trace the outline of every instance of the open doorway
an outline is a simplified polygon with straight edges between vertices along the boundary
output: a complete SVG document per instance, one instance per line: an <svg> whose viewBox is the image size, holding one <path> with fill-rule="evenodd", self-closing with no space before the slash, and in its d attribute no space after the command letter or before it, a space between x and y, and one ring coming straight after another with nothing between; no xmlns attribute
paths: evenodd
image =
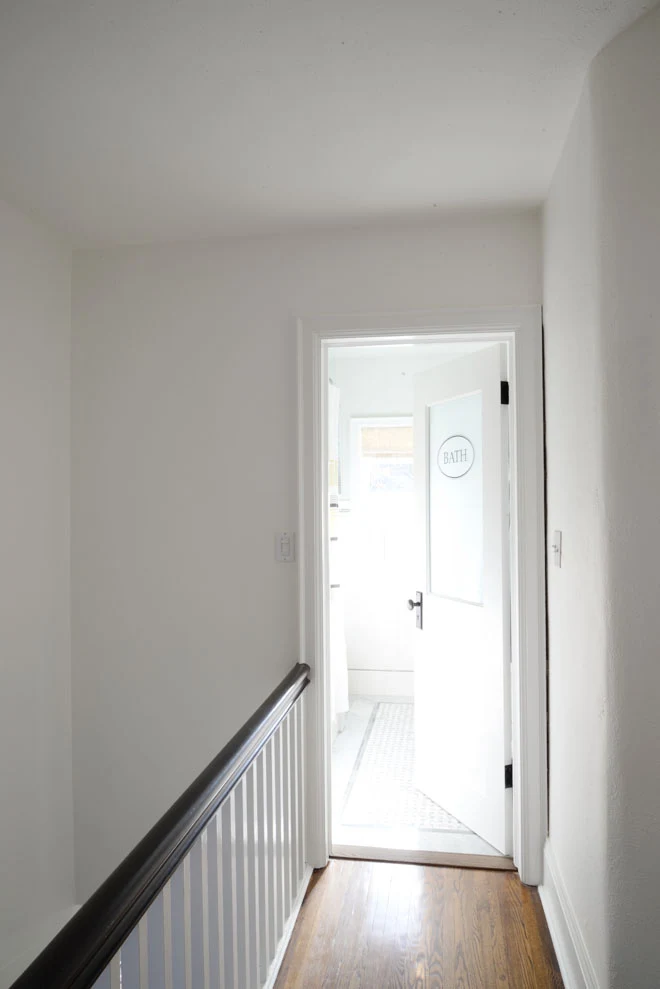
<svg viewBox="0 0 660 989"><path fill-rule="evenodd" d="M542 336L540 307L509 309L331 315L304 318L299 324L300 608L301 653L313 669L306 723L307 860L315 867L324 867L333 848L333 826L347 788L336 785L333 801L332 749L338 737L349 750L350 695L356 685L380 676L379 692L362 719L373 725L362 732L360 760L345 752L344 784L373 760L365 747L375 732L410 730L383 726L384 705L410 704L410 675L412 684L413 713L413 787L462 826L454 835L476 835L498 853L435 852L371 845L353 846L361 856L460 863L518 868L522 881L536 886L542 879L547 810L545 640L545 589ZM431 361L416 369L413 408L414 580L402 589L407 635L414 635L413 669L379 660L364 668L349 668L345 605L341 591L341 530L352 508L341 504L342 476L356 449L349 435L363 432L360 474L378 489L404 487L410 468L403 440L411 406L382 406L357 412L347 418L378 420L379 435L364 432L368 423L343 424L346 468L330 435L329 419L339 416L339 395L330 389L330 364L335 346L354 348L355 378L360 357L389 351ZM457 521L436 496L440 474L429 469L441 455ZM439 635L445 638L444 656L462 654L461 663L437 663ZM466 488L459 481L467 462L473 494L466 500L456 496ZM334 654L346 653L343 678L332 676ZM435 344L443 344L441 363L436 362ZM350 812L365 813L357 798ZM508 382L510 406L503 410L506 388ZM474 502L478 490L484 499L481 507ZM463 501L472 508L459 517Z"/></svg>
<svg viewBox="0 0 660 989"><path fill-rule="evenodd" d="M413 343L360 347L337 344L328 348L329 657L331 672L332 854L402 857L433 861L447 854L504 857L511 855L511 802L506 793L503 768L511 753L511 714L504 697L508 690L510 597L508 583L508 483L507 409L498 410L501 426L492 437L481 421L493 411L481 405L490 398L501 404L500 381L505 374L505 353L498 343ZM492 772L493 759L471 738L476 731L487 734L486 745L501 749L499 788L484 785L482 774ZM429 579L419 574L419 541L425 542L429 530ZM427 611L435 595L441 615L429 617L430 629L423 630L424 594ZM420 473L429 473L433 501L420 496ZM483 637L499 629L499 648L484 647ZM501 695L491 699L474 680L489 677L488 692ZM444 451L439 459L427 457L430 442ZM481 490L486 480L498 489L489 500ZM493 379L485 397L479 387L484 377ZM471 710L475 704L485 706L475 722ZM483 450L484 440L497 444L497 450ZM484 569L498 569L496 584ZM491 543L484 546L484 520ZM479 791L476 796L460 792L471 787ZM490 589L497 601L484 599Z"/></svg>

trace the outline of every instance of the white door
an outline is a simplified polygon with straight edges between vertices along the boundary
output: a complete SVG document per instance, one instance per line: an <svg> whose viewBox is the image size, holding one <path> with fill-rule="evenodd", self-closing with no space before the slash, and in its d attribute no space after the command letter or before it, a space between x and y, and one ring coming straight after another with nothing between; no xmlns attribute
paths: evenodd
<svg viewBox="0 0 660 989"><path fill-rule="evenodd" d="M509 541L507 407L501 404L501 345L496 344L416 376L414 422L416 510L418 526L415 592L422 592L422 629L416 632L415 665L416 784L422 791L502 853L511 854L511 790L505 788L505 766L510 760L510 670Z"/></svg>

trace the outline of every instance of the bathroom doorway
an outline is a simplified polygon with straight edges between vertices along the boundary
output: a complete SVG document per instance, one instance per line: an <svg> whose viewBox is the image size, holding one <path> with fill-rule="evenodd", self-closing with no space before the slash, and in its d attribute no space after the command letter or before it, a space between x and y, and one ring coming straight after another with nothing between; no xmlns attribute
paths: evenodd
<svg viewBox="0 0 660 989"><path fill-rule="evenodd" d="M493 746L501 750L502 766L510 759L511 735L508 671L509 565L501 533L509 511L501 475L508 472L508 448L500 448L507 431L506 410L500 408L500 383L505 354L498 343L412 343L364 347L334 346L328 352L329 635L332 690L332 849L334 855L379 854L433 858L448 854L491 856L500 863L511 856L511 801L501 776L499 787L482 786ZM426 500L420 500L415 474L426 470L415 447L415 427L428 433L421 445L440 444L448 464L431 464L433 540L435 591L448 611L424 637L434 636L431 662L424 659L414 590L420 582L416 557L425 526ZM415 414L416 392L440 387L439 401L427 404L432 416L442 416L432 435L426 430L427 406ZM483 690L460 674L469 666L466 676L482 680L496 670L478 719L470 726L472 704ZM488 609L492 612L485 625L500 628L499 647L485 646L477 628ZM484 483L493 484L489 548L484 546ZM493 411L482 406L496 394L500 424L491 436L482 419ZM499 571L489 602L484 600L484 566ZM464 763L464 787L449 764ZM450 521L447 526L436 518L436 502ZM472 797L462 791L476 785L481 791ZM479 391L479 373L486 384L486 396ZM468 433L458 445L448 438ZM484 438L496 449L484 451ZM454 724L444 729L437 719ZM447 757L448 741L455 750Z"/></svg>

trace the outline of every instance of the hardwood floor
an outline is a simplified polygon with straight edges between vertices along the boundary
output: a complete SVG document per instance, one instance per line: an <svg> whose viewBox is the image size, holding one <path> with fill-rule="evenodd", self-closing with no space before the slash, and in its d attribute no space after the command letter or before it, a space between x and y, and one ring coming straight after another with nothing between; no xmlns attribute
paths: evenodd
<svg viewBox="0 0 660 989"><path fill-rule="evenodd" d="M468 869L343 860L332 860L327 868L314 873L274 989L442 989L562 989L563 985L545 922L537 891L522 885L515 873Z"/></svg>

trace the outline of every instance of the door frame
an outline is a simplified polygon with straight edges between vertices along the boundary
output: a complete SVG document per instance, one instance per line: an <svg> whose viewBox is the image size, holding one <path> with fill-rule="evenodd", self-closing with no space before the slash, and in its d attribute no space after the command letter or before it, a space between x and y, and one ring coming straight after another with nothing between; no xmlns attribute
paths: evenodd
<svg viewBox="0 0 660 989"><path fill-rule="evenodd" d="M331 782L330 665L328 655L329 578L327 544L328 510L324 493L327 489L327 350L329 344L374 345L385 342L503 342L506 346L510 402L511 535L511 652L513 784L513 860L524 883L539 886L543 877L543 851L547 827L546 596L542 307L527 306L518 308L454 309L418 312L311 315L298 319L298 524L300 659L311 666L311 683L307 693L306 810L306 852L308 864L320 869L328 863L331 839Z"/></svg>

